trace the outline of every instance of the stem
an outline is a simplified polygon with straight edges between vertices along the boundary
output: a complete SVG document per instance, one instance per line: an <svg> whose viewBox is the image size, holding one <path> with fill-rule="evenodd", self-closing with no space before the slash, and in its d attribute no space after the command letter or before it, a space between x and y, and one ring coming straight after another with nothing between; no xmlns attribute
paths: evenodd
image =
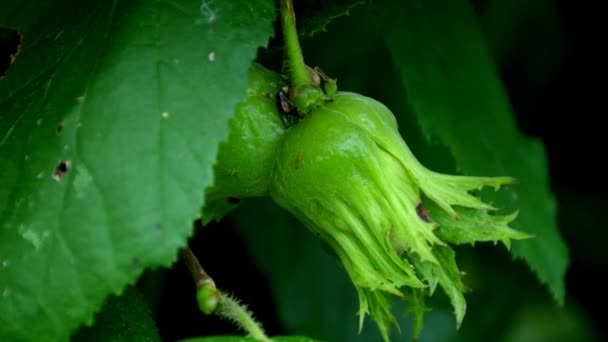
<svg viewBox="0 0 608 342"><path fill-rule="evenodd" d="M251 335L250 336L259 341L269 342L270 340L264 332L260 324L254 320L252 313L247 310L245 306L240 303L235 299L223 293L215 313L221 317L229 319Z"/></svg>
<svg viewBox="0 0 608 342"><path fill-rule="evenodd" d="M261 325L253 319L253 314L242 304L236 299L218 290L217 289L213 280L205 271L198 260L196 256L189 247L184 247L180 252L180 256L189 269L196 284L197 289L197 300L199 303L199 307L203 313L208 314L213 313L223 318L227 318L245 331L256 340L264 342L270 342L270 339L265 334Z"/></svg>
<svg viewBox="0 0 608 342"><path fill-rule="evenodd" d="M296 87L309 84L311 83L311 78L305 65L297 34L296 25L295 13L294 13L292 0L279 0L280 4L280 12L282 28L285 43L288 66L291 77L292 87L296 88Z"/></svg>
<svg viewBox="0 0 608 342"><path fill-rule="evenodd" d="M180 251L180 255L182 259L190 271L195 282L197 288L202 288L206 284L211 284L215 288L215 284L212 278L207 274L203 268L195 255L189 247L185 247Z"/></svg>

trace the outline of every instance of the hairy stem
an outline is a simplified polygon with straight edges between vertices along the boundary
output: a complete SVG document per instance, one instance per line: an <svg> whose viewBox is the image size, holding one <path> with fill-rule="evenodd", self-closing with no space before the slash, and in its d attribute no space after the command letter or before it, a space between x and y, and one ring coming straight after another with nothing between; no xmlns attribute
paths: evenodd
<svg viewBox="0 0 608 342"><path fill-rule="evenodd" d="M260 324L255 321L251 312L247 310L247 308L237 300L223 293L217 307L215 313L221 317L229 319L245 331L252 337L259 341L269 342L270 340L264 332Z"/></svg>
<svg viewBox="0 0 608 342"><path fill-rule="evenodd" d="M279 0L280 4L280 9L281 23L285 44L286 54L291 80L291 86L295 88L304 85L311 83L311 78L307 70L303 57L298 38L296 27L296 20L292 0Z"/></svg>
<svg viewBox="0 0 608 342"><path fill-rule="evenodd" d="M196 256L189 247L184 247L180 252L180 256L190 271L197 288L197 301L202 312L206 314L215 314L220 317L228 319L258 341L269 342L270 340L265 334L261 325L253 319L253 314L242 304L236 299L217 289L213 280L205 271L198 260Z"/></svg>

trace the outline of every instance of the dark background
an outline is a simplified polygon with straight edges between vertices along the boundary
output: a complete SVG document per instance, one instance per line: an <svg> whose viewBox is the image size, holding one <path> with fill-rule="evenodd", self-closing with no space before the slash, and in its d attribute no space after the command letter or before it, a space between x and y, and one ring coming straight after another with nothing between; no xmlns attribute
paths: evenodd
<svg viewBox="0 0 608 342"><path fill-rule="evenodd" d="M603 319L606 304L604 286L601 280L608 270L607 256L604 242L608 236L605 229L607 221L605 214L608 207L606 174L603 163L606 156L605 147L606 130L601 113L605 111L605 90L601 83L605 69L604 51L601 45L599 8L589 2L561 1L555 3L555 22L551 17L552 13L541 13L523 23L509 45L508 52L499 63L501 75L510 98L521 129L530 135L540 137L544 142L548 158L551 183L558 202L558 221L560 230L570 250L571 261L566 278L568 299L582 305L587 311L597 329L606 338L607 328ZM481 14L483 5L480 0L477 8Z"/></svg>

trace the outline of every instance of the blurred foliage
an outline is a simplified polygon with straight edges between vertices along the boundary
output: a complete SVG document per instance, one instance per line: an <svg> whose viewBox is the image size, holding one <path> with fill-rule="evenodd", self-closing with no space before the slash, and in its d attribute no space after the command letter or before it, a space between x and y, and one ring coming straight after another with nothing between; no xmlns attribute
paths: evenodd
<svg viewBox="0 0 608 342"><path fill-rule="evenodd" d="M251 337L233 336L212 336L214 337L191 338L191 339L182 340L179 342L254 342L259 341ZM308 337L288 336L290 337L274 337L269 340L272 342L316 342Z"/></svg>
<svg viewBox="0 0 608 342"><path fill-rule="evenodd" d="M368 0L299 0L294 2L295 9L298 18L298 32L301 37L311 37L320 32L326 32L329 24L333 21L342 17L350 14L350 10L357 6L371 2Z"/></svg>

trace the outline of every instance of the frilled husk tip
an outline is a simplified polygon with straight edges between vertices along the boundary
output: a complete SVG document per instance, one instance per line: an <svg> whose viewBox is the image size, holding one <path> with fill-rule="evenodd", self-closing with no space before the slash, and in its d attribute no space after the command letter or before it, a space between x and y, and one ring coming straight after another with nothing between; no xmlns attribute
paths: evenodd
<svg viewBox="0 0 608 342"><path fill-rule="evenodd" d="M415 334L421 332L423 312L427 311L423 297L432 295L437 286L441 286L451 300L458 326L464 317L466 304L463 294L465 288L455 260L455 254L448 244L471 243L478 241L502 241L508 246L509 240L530 237L507 226L516 215L496 216L490 213L494 208L468 192L488 185L497 189L502 185L513 182L509 177L488 178L444 175L428 170L418 162L399 134L394 116L384 105L372 99L353 93L338 93L333 101L317 109L286 132L277 152L277 158L271 177L270 192L276 202L291 212L322 238L336 253L356 287L360 302L360 326L366 314L370 314L377 323L385 341L389 339L391 325L396 321L390 309L393 297L401 298L408 303L408 311L415 316ZM425 205L422 201L421 192L426 196Z"/></svg>

